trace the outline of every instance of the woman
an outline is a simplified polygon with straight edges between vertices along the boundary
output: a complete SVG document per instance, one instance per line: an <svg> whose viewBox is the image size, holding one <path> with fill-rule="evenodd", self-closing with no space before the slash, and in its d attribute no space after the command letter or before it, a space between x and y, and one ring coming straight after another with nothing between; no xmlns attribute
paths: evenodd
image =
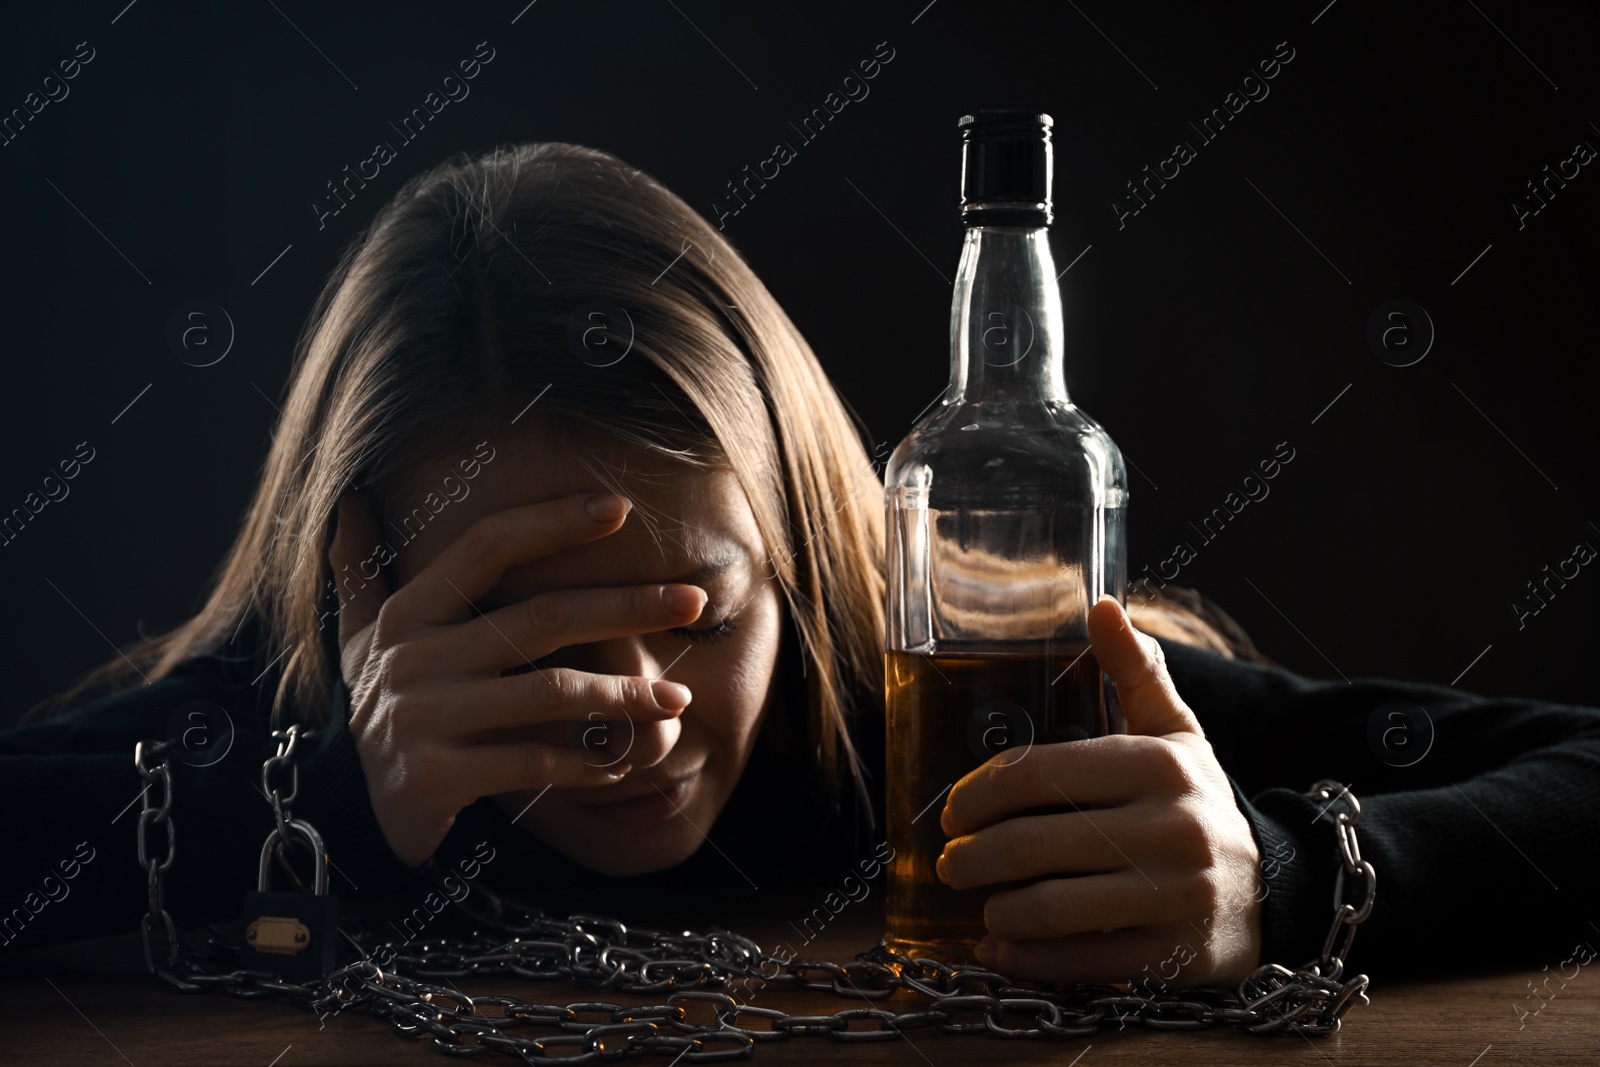
<svg viewBox="0 0 1600 1067"><path fill-rule="evenodd" d="M882 485L847 413L800 334L733 248L679 198L605 152L543 143L455 158L407 183L342 259L311 316L259 489L203 608L186 623L115 658L55 703L78 707L0 735L14 854L45 864L80 840L106 859L77 868L78 904L55 897L4 926L8 942L35 943L133 928L144 906L144 871L133 863L136 817L123 817L142 786L128 756L139 738L189 736L189 717L235 727L227 754L177 761L173 821L184 830L167 883L167 906L184 925L231 917L274 817L257 784L269 725L309 724L292 812L321 831L342 897L394 890L425 861L466 870L550 909L681 914L697 902L747 910L808 879L826 888L891 860L882 847ZM1180 941L1191 948L1163 985L1237 983L1264 959L1294 965L1319 954L1340 852L1305 789L1322 776L1346 780L1364 801L1359 844L1385 882L1357 966L1477 958L1523 943L1548 956L1580 933L1571 902L1594 894L1600 713L1399 683L1317 683L1266 665L1229 619L1173 592L1143 588L1132 618L1106 600L1089 617L1095 654L1120 691L1129 734L1036 748L1039 757L1011 769L998 757L954 786L939 816L950 841L938 873L960 888L1042 878L990 896L982 957L1017 977L1106 982L1155 973ZM1423 703L1441 735L1426 760L1396 768L1367 744L1370 714L1395 699ZM1481 930L1479 898L1518 901L1518 930ZM1062 780L1080 811L1026 816ZM11 898L31 892L37 873L20 863L2 878ZM1472 896L1449 893L1472 871Z"/></svg>

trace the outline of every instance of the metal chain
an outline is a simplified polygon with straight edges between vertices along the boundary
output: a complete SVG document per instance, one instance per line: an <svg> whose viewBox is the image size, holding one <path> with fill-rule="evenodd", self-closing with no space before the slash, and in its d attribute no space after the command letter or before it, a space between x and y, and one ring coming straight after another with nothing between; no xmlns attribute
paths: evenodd
<svg viewBox="0 0 1600 1067"><path fill-rule="evenodd" d="M302 733L299 724L293 724L283 730L273 730L271 735L278 743L277 752L262 763L261 790L273 808L277 829L273 854L278 864L299 887L304 884L286 858L286 848L288 844L301 838L291 835L289 824L292 818L289 808L298 795L299 781L298 764L294 762L296 747L302 739L311 740L313 733ZM274 778L286 769L289 776L290 787L286 795L281 792ZM319 856L315 862L322 862Z"/></svg>
<svg viewBox="0 0 1600 1067"><path fill-rule="evenodd" d="M561 920L475 884L487 907L458 902L455 906L487 928L462 937L403 940L375 939L348 919L339 932L360 957L318 981L294 984L269 971L209 969L182 943L164 906L162 875L175 859L169 742L136 745L135 762L146 782L162 786L161 804L154 804L147 785L139 829L139 860L149 873L150 910L141 923L148 969L183 992L214 990L251 999L276 993L322 1017L356 1008L386 1020L404 1037L430 1036L444 1054L471 1055L492 1051L580 1064L661 1052L692 1063L748 1058L756 1043L825 1035L840 1042L893 1040L906 1031L925 1029L1026 1038L1091 1036L1107 1021L1159 1030L1196 1029L1222 1024L1257 1033L1332 1034L1357 1000L1366 1004L1367 975L1340 982L1354 930L1372 911L1376 872L1359 854L1355 833L1360 804L1339 782L1319 781L1309 795L1320 801L1347 800L1349 809L1333 816L1343 862L1335 889L1335 919L1320 957L1293 971L1275 963L1259 967L1235 992L1207 987L1137 997L1108 984L1042 989L1019 985L988 969L900 955L879 944L844 964L771 955L750 939L726 930L672 932L631 927L608 917L577 914ZM603 1000L554 1005L495 995L470 996L435 981L505 975L627 994L667 994L661 1003L635 1007ZM866 1004L825 1015L794 1015L737 999L719 990L751 986L830 991ZM263 783L281 827L299 787L293 760L298 727L273 732L280 746L263 768ZM901 1013L870 1006L903 991L927 1002ZM166 860L148 854L145 835L150 824L167 827ZM1364 895L1358 907L1343 900L1347 877L1363 879ZM162 964L151 939L157 922L169 940ZM270 779L290 766L291 788L282 796ZM214 927L208 957L230 951Z"/></svg>
<svg viewBox="0 0 1600 1067"><path fill-rule="evenodd" d="M1361 813L1360 804L1347 788L1332 780L1320 780L1313 788L1311 795L1318 800L1328 800L1330 805L1341 799L1347 801L1349 810L1338 812L1333 818L1343 865L1337 875L1333 898L1335 917L1316 965L1332 980L1340 977L1358 926L1370 916L1375 899L1376 872L1371 863L1362 859L1355 831ZM1344 901L1347 877L1360 878L1363 896L1359 907ZM1329 815L1328 807L1318 814L1319 820ZM1339 944L1338 952L1334 952L1336 940Z"/></svg>
<svg viewBox="0 0 1600 1067"><path fill-rule="evenodd" d="M171 968L179 966L182 946L172 918L165 907L164 892L165 887L164 874L175 859L175 824L170 817L173 799L172 779L168 754L175 743L171 741L141 742L135 745L135 764L146 783L142 791L143 804L136 832L138 861L147 872L148 910L141 920L141 933L147 968L172 982ZM147 836L152 826L163 826L166 832L167 855L159 862L147 847ZM154 941L163 934L166 939L165 964L158 969ZM160 804L154 803L151 796L151 785L161 788ZM155 928L160 923L160 935Z"/></svg>

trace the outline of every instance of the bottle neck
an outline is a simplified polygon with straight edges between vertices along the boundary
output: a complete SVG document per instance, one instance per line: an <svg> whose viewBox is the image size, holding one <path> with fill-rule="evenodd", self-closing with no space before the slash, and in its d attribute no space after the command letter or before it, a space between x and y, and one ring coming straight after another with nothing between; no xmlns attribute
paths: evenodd
<svg viewBox="0 0 1600 1067"><path fill-rule="evenodd" d="M968 227L954 291L951 328L952 354L949 401L1069 402L1063 371L1063 313L1046 227L980 226Z"/></svg>

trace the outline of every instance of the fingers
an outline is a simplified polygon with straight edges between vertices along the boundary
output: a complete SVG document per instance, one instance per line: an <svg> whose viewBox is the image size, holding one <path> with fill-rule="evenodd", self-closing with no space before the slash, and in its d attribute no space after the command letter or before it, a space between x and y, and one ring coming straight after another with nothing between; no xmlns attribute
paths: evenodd
<svg viewBox="0 0 1600 1067"><path fill-rule="evenodd" d="M1163 869L1187 856L1188 848L1180 839L1181 825L1175 820L1158 820L1146 806L1132 805L1100 811L1027 816L1008 819L973 834L957 837L947 844L936 865L939 876L950 887L960 889L1049 876L1111 872L1127 868L1149 856L1160 856Z"/></svg>
<svg viewBox="0 0 1600 1067"><path fill-rule="evenodd" d="M704 589L687 584L651 585L620 588L581 588L552 591L491 611L459 626L441 628L419 641L438 662L464 674L494 673L544 657L559 647L687 625L697 619L708 601Z"/></svg>
<svg viewBox="0 0 1600 1067"><path fill-rule="evenodd" d="M465 620L474 614L473 604L496 586L509 568L609 534L619 529L630 505L626 500L613 494L575 495L554 501L505 509L481 518L390 598L398 622L440 625Z"/></svg>
<svg viewBox="0 0 1600 1067"><path fill-rule="evenodd" d="M1006 750L998 754L957 782L948 795L941 818L941 828L950 836L973 833L1015 813L1032 808L1104 807L1127 803L1148 792L1164 755L1154 750L1160 739L1120 734Z"/></svg>
<svg viewBox="0 0 1600 1067"><path fill-rule="evenodd" d="M462 806L480 797L529 789L593 787L616 783L630 768L628 761L612 764L597 760L592 753L565 745L537 742L471 745L449 750L441 756L436 773L462 785L472 795Z"/></svg>
<svg viewBox="0 0 1600 1067"><path fill-rule="evenodd" d="M1162 872L1160 887L1138 869L1128 868L1110 873L1043 880L1020 888L996 892L988 898L984 910L985 925L998 940L1007 941L1060 938L1069 935L1177 922L1205 912L1212 897L1210 883L1199 871L1184 875Z"/></svg>
<svg viewBox="0 0 1600 1067"><path fill-rule="evenodd" d="M374 623L390 592L380 569L374 575L367 572L376 569L371 553L380 540L375 523L361 491L351 488L341 493L336 511L334 532L328 551L328 560L340 603L337 615L337 632L339 648L345 651L352 638ZM360 675L358 670L344 672L347 681Z"/></svg>
<svg viewBox="0 0 1600 1067"><path fill-rule="evenodd" d="M1153 982L1164 959L1167 965L1161 973L1175 979L1179 960L1173 958L1174 944L1185 942L1186 933L1196 948L1201 945L1187 925L1178 928L1129 928L1103 932L1082 933L1058 939L1013 941L1000 940L991 935L979 942L977 952L982 963L1005 976L1072 984L1100 984L1110 981Z"/></svg>
<svg viewBox="0 0 1600 1067"><path fill-rule="evenodd" d="M1093 650L1102 670L1116 683L1118 697L1125 713L1129 733L1163 735L1176 732L1203 733L1197 719L1177 692L1165 665L1164 654L1154 639L1135 630L1121 604L1111 597L1103 595L1088 613L1088 630Z"/></svg>
<svg viewBox="0 0 1600 1067"><path fill-rule="evenodd" d="M552 721L531 726L492 731L479 736L478 740L485 743L512 742L539 742L582 751L585 761L592 766L643 769L656 765L669 754L682 734L682 719L677 717L654 720L644 720L629 716L607 719L597 712L588 712L582 720Z"/></svg>
<svg viewBox="0 0 1600 1067"><path fill-rule="evenodd" d="M619 720L654 721L677 717L693 698L689 689L677 682L592 673L557 667L510 676L456 684L450 687L449 706L432 715L429 709L420 709L406 717L413 720L434 720L436 735L461 737L490 730L512 728L562 720L588 722Z"/></svg>

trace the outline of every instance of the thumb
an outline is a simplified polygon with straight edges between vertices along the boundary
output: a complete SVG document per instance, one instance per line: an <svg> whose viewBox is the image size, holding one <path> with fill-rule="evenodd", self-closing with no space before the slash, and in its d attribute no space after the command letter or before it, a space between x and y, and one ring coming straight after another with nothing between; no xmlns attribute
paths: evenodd
<svg viewBox="0 0 1600 1067"><path fill-rule="evenodd" d="M1100 666L1116 684L1118 696L1125 714L1129 733L1157 735L1192 733L1203 737L1204 733L1195 715L1177 692L1166 667L1162 649L1153 638L1135 630L1121 604L1111 597L1103 595L1088 613L1088 630L1092 647Z"/></svg>
<svg viewBox="0 0 1600 1067"><path fill-rule="evenodd" d="M335 528L328 550L328 559L339 602L337 635L341 654L341 664L347 684L353 684L364 663L367 644L364 633L376 621L382 605L391 592L374 556L380 541L376 523L361 492L350 487L341 494L336 511Z"/></svg>

